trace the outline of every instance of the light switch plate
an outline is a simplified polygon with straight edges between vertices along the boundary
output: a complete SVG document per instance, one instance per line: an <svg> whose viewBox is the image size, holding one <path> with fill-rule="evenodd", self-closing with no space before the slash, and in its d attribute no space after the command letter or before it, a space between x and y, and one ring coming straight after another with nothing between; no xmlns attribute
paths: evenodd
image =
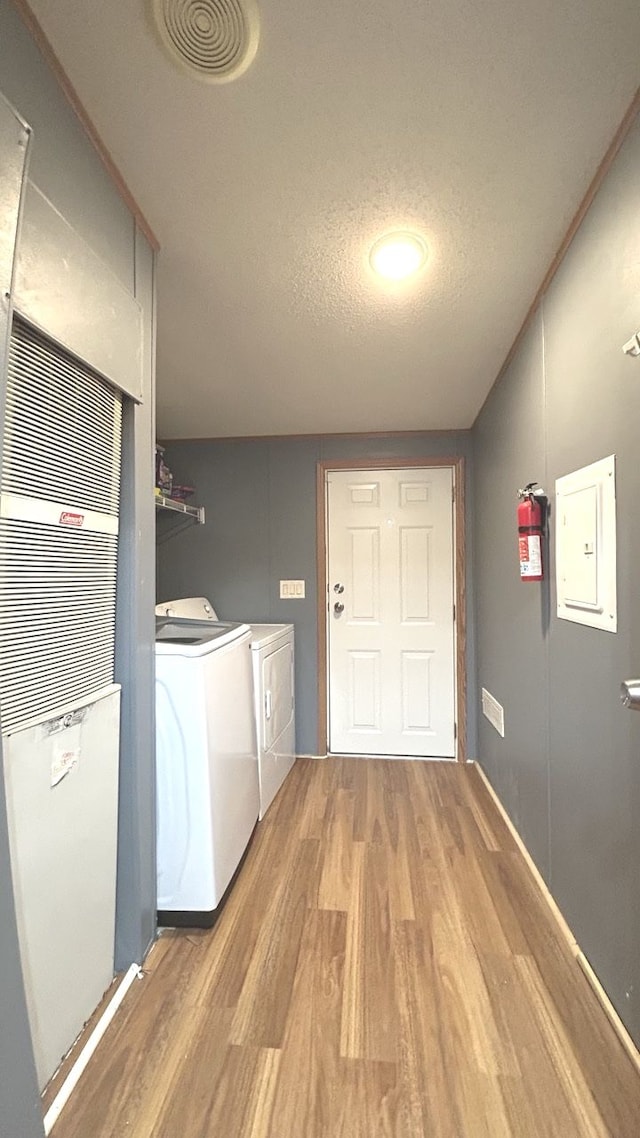
<svg viewBox="0 0 640 1138"><path fill-rule="evenodd" d="M305 599L305 580L280 580L280 599Z"/></svg>

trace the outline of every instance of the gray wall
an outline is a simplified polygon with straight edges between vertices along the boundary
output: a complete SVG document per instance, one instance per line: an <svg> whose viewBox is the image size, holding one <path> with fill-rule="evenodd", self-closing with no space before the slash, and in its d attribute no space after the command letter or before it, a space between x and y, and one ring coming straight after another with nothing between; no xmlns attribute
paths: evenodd
<svg viewBox="0 0 640 1138"><path fill-rule="evenodd" d="M640 859L640 716L620 709L619 682L640 668L640 538L639 495L640 363L622 355L621 346L640 325L640 230L638 226L638 186L640 179L640 126L637 122L598 194L507 373L493 391L474 428L477 572L476 576L478 679L505 707L505 740L480 715L478 755L561 907L577 939L630 1030L640 1043L640 894L637 871ZM617 457L618 579L618 634L611 634L555 618L553 518L548 576L543 586L519 582L516 547L515 490L534 477L553 495L555 478L615 452Z"/></svg>
<svg viewBox="0 0 640 1138"><path fill-rule="evenodd" d="M119 579L117 678L123 685L123 719L116 963L122 965L142 958L155 932L153 697L154 512L153 507L153 385L154 375L153 254L106 173L101 162L9 0L0 0L0 91L32 127L30 179L144 308L144 405L128 405L125 417L125 440L122 551ZM0 785L0 1070L0 1138L28 1138L43 1133L17 945L17 937L8 854L4 786ZM0 358L0 381L4 380L4 360Z"/></svg>
<svg viewBox="0 0 640 1138"><path fill-rule="evenodd" d="M125 204L107 175L98 155L89 142L86 134L9 0L0 0L0 90L30 125L38 142L31 154L30 175L32 180L78 233L130 291L134 294L134 270L132 247L135 224Z"/></svg>
<svg viewBox="0 0 640 1138"><path fill-rule="evenodd" d="M403 458L418 456L467 456L467 486L470 482L470 435L464 432L388 436L323 436L250 440L181 441L168 445L166 459L175 476L197 487L196 500L206 508L206 525L181 532L158 546L158 600L188 595L209 595L221 618L260 622L294 622L296 635L296 687L297 749L302 754L317 754L318 697L317 693L316 470L318 460L388 456ZM471 696L468 712L469 748L475 750L475 691L473 641L473 611L468 615L468 686ZM306 600L285 601L279 600L279 579L306 579ZM467 594L472 597L473 546L469 510L467 523Z"/></svg>
<svg viewBox="0 0 640 1138"><path fill-rule="evenodd" d="M143 234L135 232L135 295L144 311L143 379L144 403L125 402L123 421L123 458L116 628L116 680L122 684L118 856L115 965L118 970L126 969L133 960L141 963L156 934L155 793L155 623L153 601L155 593L155 510L154 506L155 382L155 258Z"/></svg>

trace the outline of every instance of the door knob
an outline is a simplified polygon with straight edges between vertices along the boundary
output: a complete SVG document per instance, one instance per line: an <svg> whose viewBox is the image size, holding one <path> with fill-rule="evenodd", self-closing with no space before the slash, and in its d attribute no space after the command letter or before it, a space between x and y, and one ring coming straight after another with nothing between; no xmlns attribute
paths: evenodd
<svg viewBox="0 0 640 1138"><path fill-rule="evenodd" d="M640 710L640 680L636 679L630 679L625 681L621 685L620 695L623 706L633 710Z"/></svg>
<svg viewBox="0 0 640 1138"><path fill-rule="evenodd" d="M334 586L334 592L338 594L342 594L344 591L344 585L340 583L336 583Z"/></svg>
<svg viewBox="0 0 640 1138"><path fill-rule="evenodd" d="M336 601L334 605L334 614L340 615L344 610L344 605L342 602Z"/></svg>

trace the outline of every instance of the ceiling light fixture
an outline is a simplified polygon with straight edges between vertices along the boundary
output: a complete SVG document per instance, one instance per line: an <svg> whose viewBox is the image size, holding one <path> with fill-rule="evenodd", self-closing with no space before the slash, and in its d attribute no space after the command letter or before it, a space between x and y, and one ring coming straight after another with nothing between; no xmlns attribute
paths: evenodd
<svg viewBox="0 0 640 1138"><path fill-rule="evenodd" d="M414 274L425 265L428 253L426 244L419 235L407 231L387 234L378 239L371 248L370 255L371 266L378 275L390 281L402 281Z"/></svg>

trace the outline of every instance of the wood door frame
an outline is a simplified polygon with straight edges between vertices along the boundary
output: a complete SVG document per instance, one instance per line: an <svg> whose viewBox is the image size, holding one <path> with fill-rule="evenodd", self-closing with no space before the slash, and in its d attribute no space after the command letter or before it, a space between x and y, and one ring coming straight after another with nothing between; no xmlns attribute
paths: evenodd
<svg viewBox="0 0 640 1138"><path fill-rule="evenodd" d="M443 457L398 457L319 460L316 467L317 590L318 692L318 754L324 757L328 752L328 730L327 589L326 472L334 470L384 470L449 467L452 471L454 488L453 501L454 582L456 615L455 626L455 697L456 719L456 760L464 763L467 758L466 626L466 585L465 460L463 456Z"/></svg>

